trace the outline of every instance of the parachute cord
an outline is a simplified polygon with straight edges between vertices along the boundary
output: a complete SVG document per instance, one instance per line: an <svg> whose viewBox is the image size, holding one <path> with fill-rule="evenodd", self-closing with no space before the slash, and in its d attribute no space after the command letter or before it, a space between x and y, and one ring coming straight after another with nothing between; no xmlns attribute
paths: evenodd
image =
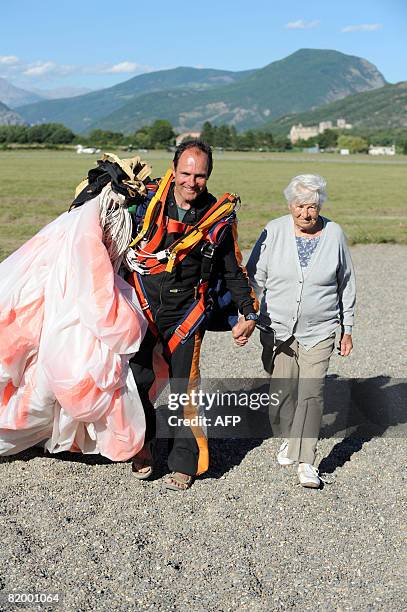
<svg viewBox="0 0 407 612"><path fill-rule="evenodd" d="M114 271L117 272L123 262L131 270L132 258L130 253L125 252L133 250L128 248L132 238L132 221L130 213L124 205L125 200L124 196L113 191L109 183L101 192L99 201L100 211L100 221L103 233L102 240L108 252Z"/></svg>

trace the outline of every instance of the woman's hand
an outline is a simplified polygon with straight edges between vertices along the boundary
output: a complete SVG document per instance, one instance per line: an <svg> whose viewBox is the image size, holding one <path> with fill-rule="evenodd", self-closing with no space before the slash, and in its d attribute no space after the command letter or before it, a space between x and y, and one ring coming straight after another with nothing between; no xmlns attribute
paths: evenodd
<svg viewBox="0 0 407 612"><path fill-rule="evenodd" d="M352 350L353 347L352 336L351 334L343 334L343 335L340 341L339 349L339 353L340 355L345 357L349 355Z"/></svg>

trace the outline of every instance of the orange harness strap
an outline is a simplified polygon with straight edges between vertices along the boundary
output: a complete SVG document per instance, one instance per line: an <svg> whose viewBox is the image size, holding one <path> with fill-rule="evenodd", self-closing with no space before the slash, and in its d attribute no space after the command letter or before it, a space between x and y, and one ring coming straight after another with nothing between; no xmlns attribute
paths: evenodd
<svg viewBox="0 0 407 612"><path fill-rule="evenodd" d="M176 349L181 343L185 343L188 338L190 337L203 321L206 315L205 294L208 286L208 282L203 282L198 287L198 293L199 297L192 305L184 317L175 330L168 343L168 347L170 354L173 354Z"/></svg>
<svg viewBox="0 0 407 612"><path fill-rule="evenodd" d="M205 294L208 286L208 282L204 282L199 285L197 290L198 296L174 331L170 339L167 344L168 349L167 356L173 354L176 349L181 343L185 343L203 321L206 315L205 298ZM134 287L143 312L148 322L149 328L156 337L159 335L145 291L141 281L137 273L133 273L130 279Z"/></svg>
<svg viewBox="0 0 407 612"><path fill-rule="evenodd" d="M166 226L166 230L168 234L174 233L178 233L180 234L184 233L184 232L188 226L180 221L168 218L165 218Z"/></svg>
<svg viewBox="0 0 407 612"><path fill-rule="evenodd" d="M225 213L231 214L227 207L216 215L216 211L221 207L229 204L233 205L238 197L233 194L226 193L216 202L194 226L190 226L175 220L164 218L164 212L165 204L171 182L170 176L166 175L166 184L162 186L161 194L157 193L160 202L153 203L157 208L151 211L148 222L134 242L138 242L144 235L148 240L138 257L139 261L149 270L148 275L165 272L170 264L172 269L173 265L183 260L194 246L202 240L211 242L210 235L213 223L220 220ZM206 304L205 296L209 284L206 279L201 280L197 288L197 297L173 333L167 344L168 349L167 356L172 354L181 343L185 343L206 317ZM148 322L150 330L157 336L159 335L142 281L138 273L134 272L131 277L139 302ZM164 263L158 259L151 257L159 246L165 232L170 233L183 233L168 249L170 253L170 263ZM158 228L150 241L147 237L153 232L154 227ZM161 207L157 215L158 205ZM175 247L175 252L171 253Z"/></svg>
<svg viewBox="0 0 407 612"><path fill-rule="evenodd" d="M148 249L152 254L159 245L163 237L165 230L165 224L163 224L165 203L171 183L171 181L168 181L160 198L160 210L155 223L157 227L157 231L152 238L148 243Z"/></svg>
<svg viewBox="0 0 407 612"><path fill-rule="evenodd" d="M213 216L220 207L237 200L233 194L225 193L218 201L214 203L201 219L192 227L174 220L168 220L168 225L178 231L182 225L188 230L172 243L170 247L166 250L170 252L170 260L166 262L159 261L158 259L151 257L146 257L139 253L139 260L145 267L149 269L149 274L158 274L177 264L185 258L196 243L202 240L207 241L211 230L210 226L200 229L202 225L212 216ZM165 230L165 227L162 208L158 217L155 222L158 226L156 233L151 241L150 241L142 248L146 252L152 254L159 245ZM166 193L169 191L166 186ZM185 247L182 246L185 241Z"/></svg>
<svg viewBox="0 0 407 612"><path fill-rule="evenodd" d="M156 326L154 320L148 299L141 281L137 272L133 272L129 280L134 287L139 302L142 310L148 322L148 326L155 336L158 336L158 331Z"/></svg>

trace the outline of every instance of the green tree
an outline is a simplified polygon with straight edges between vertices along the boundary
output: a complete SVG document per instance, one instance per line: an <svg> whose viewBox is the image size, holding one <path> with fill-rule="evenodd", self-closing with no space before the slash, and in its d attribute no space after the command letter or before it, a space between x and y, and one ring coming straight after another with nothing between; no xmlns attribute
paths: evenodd
<svg viewBox="0 0 407 612"><path fill-rule="evenodd" d="M268 150L272 149L273 147L274 142L274 138L271 132L266 132L260 131L256 133L257 139L257 148L262 148Z"/></svg>
<svg viewBox="0 0 407 612"><path fill-rule="evenodd" d="M9 144L12 143L25 143L29 142L28 139L28 126L15 125L13 126L4 126L2 129L2 142Z"/></svg>
<svg viewBox="0 0 407 612"><path fill-rule="evenodd" d="M232 150L236 150L237 146L238 135L235 126L230 126L230 147Z"/></svg>
<svg viewBox="0 0 407 612"><path fill-rule="evenodd" d="M117 146L124 142L124 137L122 133L107 130L95 129L88 134L87 139L88 144L93 145L100 146L108 144Z"/></svg>
<svg viewBox="0 0 407 612"><path fill-rule="evenodd" d="M357 136L353 136L341 135L338 139L337 145L339 149L348 149L352 153L363 152L367 152L368 148L368 144L367 140L366 140L361 137Z"/></svg>
<svg viewBox="0 0 407 612"><path fill-rule="evenodd" d="M201 139L211 146L214 146L215 142L215 136L216 128L208 121L203 124L201 131Z"/></svg>
<svg viewBox="0 0 407 612"><path fill-rule="evenodd" d="M63 125L58 125L54 130L49 137L47 141L51 144L71 144L75 138L75 134L71 130L67 128Z"/></svg>
<svg viewBox="0 0 407 612"><path fill-rule="evenodd" d="M318 143L318 136L314 136L316 137L312 137L305 140L304 139L300 139L295 143L295 147L300 148L310 148L316 146Z"/></svg>
<svg viewBox="0 0 407 612"><path fill-rule="evenodd" d="M151 139L148 128L142 128L136 132L132 138L132 142L136 147L144 149L147 149L151 147Z"/></svg>
<svg viewBox="0 0 407 612"><path fill-rule="evenodd" d="M156 120L149 129L149 134L151 141L152 146L155 148L165 148L174 144L175 133L170 122L166 120Z"/></svg>
<svg viewBox="0 0 407 612"><path fill-rule="evenodd" d="M215 134L215 139L214 146L221 148L231 148L232 142L232 136L230 128L228 125L221 125L217 127Z"/></svg>
<svg viewBox="0 0 407 612"><path fill-rule="evenodd" d="M338 135L337 131L331 129L327 129L317 137L317 141L320 147L325 149L330 148L335 148L337 144L338 139Z"/></svg>
<svg viewBox="0 0 407 612"><path fill-rule="evenodd" d="M14 125L16 126L2 126L0 129L0 142L9 144L13 143L24 144L68 144L74 141L76 135L62 124L52 123L40 124L32 126Z"/></svg>
<svg viewBox="0 0 407 612"><path fill-rule="evenodd" d="M286 137L279 137L281 138L276 138L273 145L273 149L279 151L283 151L290 150L294 147L293 146L290 140Z"/></svg>
<svg viewBox="0 0 407 612"><path fill-rule="evenodd" d="M255 131L249 130L238 136L237 143L237 148L240 150L252 150L256 148L257 141Z"/></svg>

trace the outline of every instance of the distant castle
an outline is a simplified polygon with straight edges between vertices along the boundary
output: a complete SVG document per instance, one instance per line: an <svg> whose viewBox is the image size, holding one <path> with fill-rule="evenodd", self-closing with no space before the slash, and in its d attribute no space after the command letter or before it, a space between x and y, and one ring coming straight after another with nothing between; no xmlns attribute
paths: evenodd
<svg viewBox="0 0 407 612"><path fill-rule="evenodd" d="M351 129L353 124L346 123L346 119L337 119L335 127L332 121L321 121L318 125L312 126L304 126L300 123L292 126L289 135L290 140L293 145L299 140L308 140L308 139L323 133L325 130L334 128L339 129Z"/></svg>

